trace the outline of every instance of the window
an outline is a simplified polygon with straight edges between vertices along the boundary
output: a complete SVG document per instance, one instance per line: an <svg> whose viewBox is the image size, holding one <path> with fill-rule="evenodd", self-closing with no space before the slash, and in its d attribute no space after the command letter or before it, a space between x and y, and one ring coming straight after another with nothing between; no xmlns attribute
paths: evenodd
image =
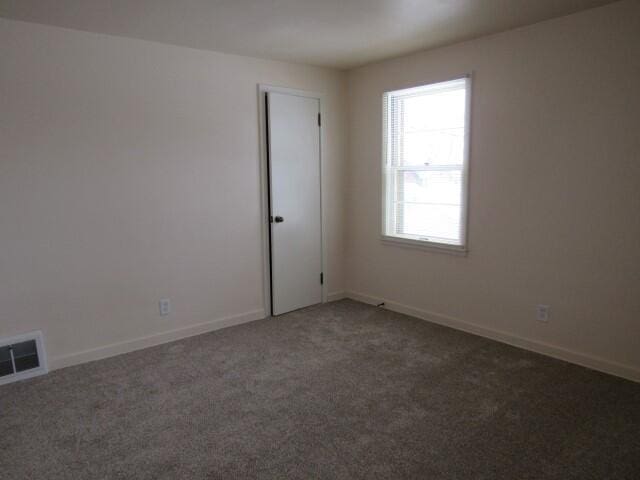
<svg viewBox="0 0 640 480"><path fill-rule="evenodd" d="M383 171L383 239L464 251L466 247L466 200L467 164L469 129L468 125L469 77L455 80L385 93L383 99L384 118Z"/></svg>

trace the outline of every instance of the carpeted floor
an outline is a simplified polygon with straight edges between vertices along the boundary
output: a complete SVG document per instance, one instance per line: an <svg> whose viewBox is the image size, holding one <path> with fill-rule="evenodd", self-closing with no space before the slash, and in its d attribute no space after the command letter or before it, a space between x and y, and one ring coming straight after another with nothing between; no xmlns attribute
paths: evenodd
<svg viewBox="0 0 640 480"><path fill-rule="evenodd" d="M405 479L640 479L640 385L381 309L345 300L227 329L104 360L56 371L49 375L0 387L0 478L9 480L100 479Z"/></svg>

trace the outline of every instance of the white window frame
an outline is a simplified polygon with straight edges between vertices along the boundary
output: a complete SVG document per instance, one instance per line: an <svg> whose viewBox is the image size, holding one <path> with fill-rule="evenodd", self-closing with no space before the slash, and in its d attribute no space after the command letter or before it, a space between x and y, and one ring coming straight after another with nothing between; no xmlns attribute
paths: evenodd
<svg viewBox="0 0 640 480"><path fill-rule="evenodd" d="M471 104L472 90L472 75L470 73L430 83L385 91L382 97L383 126L382 145L381 184L382 215L381 222L381 239L383 243L459 255L466 255L468 251L468 200L470 145ZM387 234L389 224L392 220L392 213L387 214L389 202L389 195L392 195L392 189L386 187L390 177L387 175L388 149L387 140L390 136L390 123L386 114L388 95L400 91L440 84L461 79L466 79L465 131L463 156L462 177L461 242L461 246L429 239L417 239ZM418 167L422 169L435 169L439 167Z"/></svg>

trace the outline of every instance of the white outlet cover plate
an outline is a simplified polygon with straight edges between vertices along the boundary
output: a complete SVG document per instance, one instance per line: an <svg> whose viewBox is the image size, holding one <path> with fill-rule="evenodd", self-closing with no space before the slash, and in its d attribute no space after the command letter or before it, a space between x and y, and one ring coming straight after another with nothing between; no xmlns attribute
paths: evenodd
<svg viewBox="0 0 640 480"><path fill-rule="evenodd" d="M546 305L540 304L536 306L536 317L538 321L544 322L548 322L549 318L550 309L549 305Z"/></svg>
<svg viewBox="0 0 640 480"><path fill-rule="evenodd" d="M165 316L169 314L170 312L170 300L168 299L161 299L159 302L159 311L161 316Z"/></svg>

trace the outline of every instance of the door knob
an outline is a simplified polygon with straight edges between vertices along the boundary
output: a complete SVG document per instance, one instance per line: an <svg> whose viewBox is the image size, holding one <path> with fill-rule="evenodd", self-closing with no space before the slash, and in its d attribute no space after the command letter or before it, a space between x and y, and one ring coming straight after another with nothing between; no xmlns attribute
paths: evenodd
<svg viewBox="0 0 640 480"><path fill-rule="evenodd" d="M284 220L282 216L275 216L275 219L274 219L276 223L282 223Z"/></svg>

